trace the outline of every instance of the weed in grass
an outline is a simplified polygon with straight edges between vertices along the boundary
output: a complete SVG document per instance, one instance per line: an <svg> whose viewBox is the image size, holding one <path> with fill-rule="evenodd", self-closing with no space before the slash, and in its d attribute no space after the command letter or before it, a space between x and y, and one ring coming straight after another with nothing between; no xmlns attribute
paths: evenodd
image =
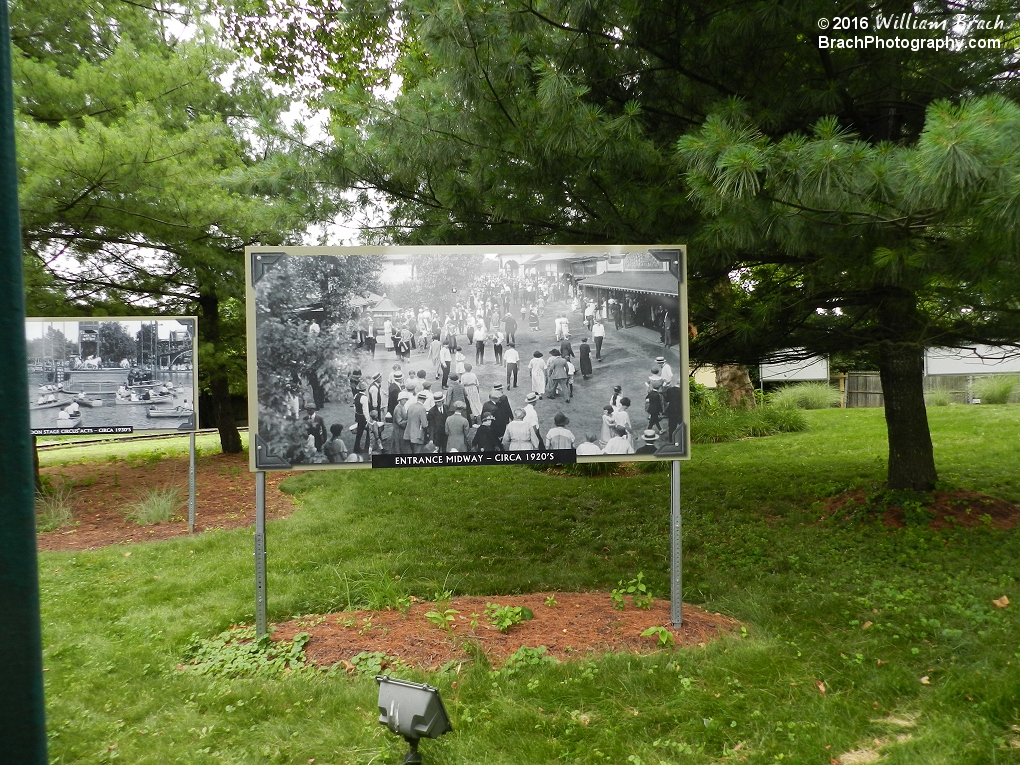
<svg viewBox="0 0 1020 765"><path fill-rule="evenodd" d="M919 501L906 501L902 503L902 508L904 512L904 523L908 526L926 526L936 517L935 513L929 510Z"/></svg>
<svg viewBox="0 0 1020 765"><path fill-rule="evenodd" d="M494 603L486 603L485 612L489 620L500 632L507 633L512 626L533 618L533 613L530 608L519 606L504 606Z"/></svg>
<svg viewBox="0 0 1020 765"><path fill-rule="evenodd" d="M491 663L482 645L477 639L472 637L465 640L461 643L461 646L471 659L476 666L487 671L491 669Z"/></svg>
<svg viewBox="0 0 1020 765"><path fill-rule="evenodd" d="M74 522L73 515L73 491L69 485L64 484L58 488L43 492L37 493L35 498L36 524L37 530L41 532L54 531L69 526Z"/></svg>
<svg viewBox="0 0 1020 765"><path fill-rule="evenodd" d="M971 386L972 395L983 404L1005 404L1013 401L1013 395L1020 387L1020 380L1017 376L1000 374L979 377L974 379Z"/></svg>
<svg viewBox="0 0 1020 765"><path fill-rule="evenodd" d="M672 631L662 626L653 626L643 631L640 636L644 637L655 636L657 639L657 645L661 648L669 648L675 645L675 639Z"/></svg>
<svg viewBox="0 0 1020 765"><path fill-rule="evenodd" d="M403 616L407 615L413 603L418 600L412 596L401 596L396 599L396 607L399 613Z"/></svg>
<svg viewBox="0 0 1020 765"><path fill-rule="evenodd" d="M161 488L149 489L134 506L125 512L127 518L140 526L153 525L170 521L183 503L183 491L177 486L166 486Z"/></svg>
<svg viewBox="0 0 1020 765"><path fill-rule="evenodd" d="M803 382L780 388L769 395L769 401L773 407L780 408L823 409L838 406L840 402L840 392L827 383L823 382Z"/></svg>
<svg viewBox="0 0 1020 765"><path fill-rule="evenodd" d="M338 596L330 605L349 610L365 609L370 610L380 610L392 608L405 612L413 601L406 590L405 580L402 574L394 574L384 569L373 571L360 572L350 575L338 566L332 564L329 568L336 577L331 581L337 586Z"/></svg>
<svg viewBox="0 0 1020 765"><path fill-rule="evenodd" d="M512 677L525 668L555 664L559 661L548 654L546 645L535 647L522 646L509 656L501 668L492 672L493 677Z"/></svg>
<svg viewBox="0 0 1020 765"><path fill-rule="evenodd" d="M204 639L194 636L184 652L183 670L200 675L214 675L230 678L275 676L287 671L296 672L305 671L318 672L316 668L306 664L303 647L309 639L308 633L298 633L292 641L273 641L268 635L256 639L254 626L228 630L211 639Z"/></svg>
<svg viewBox="0 0 1020 765"><path fill-rule="evenodd" d="M393 672L407 671L408 665L397 657L392 657L383 652L376 651L374 652L360 652L351 659L350 663L358 674L374 676L379 674L386 670Z"/></svg>

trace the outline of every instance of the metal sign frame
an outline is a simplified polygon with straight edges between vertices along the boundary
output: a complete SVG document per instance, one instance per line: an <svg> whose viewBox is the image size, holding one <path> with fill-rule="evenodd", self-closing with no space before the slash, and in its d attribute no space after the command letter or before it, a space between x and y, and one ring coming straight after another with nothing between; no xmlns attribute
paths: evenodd
<svg viewBox="0 0 1020 765"><path fill-rule="evenodd" d="M280 336L292 337L294 343L306 342L293 330L298 325L318 338L330 334L338 348L323 363L344 369L336 374L365 369L367 363L337 337L338 327L354 319L353 303L371 295L373 303L357 316L371 315L373 344L384 314L388 317L402 311L383 294L371 294L369 285L345 276L363 270L364 264L350 258L373 258L384 275L392 268L414 274L419 257L483 258L500 273L511 266L528 279L564 278L609 313L618 296L629 295L635 305L652 305L650 316L660 315L670 341L657 352L676 364L675 377L682 414L678 425L666 427L672 437L654 444L654 454L577 455L573 450L519 452L514 461L536 463L689 460L690 448L690 405L687 381L689 374L687 332L686 245L607 245L601 246L299 247L247 247L246 263L249 418L252 434L250 470L299 470L506 464L509 457L475 452L411 454L395 460L392 455L367 455L359 461L327 462L318 439L306 456L299 433L304 401L315 398L314 385L299 372L288 373L280 353L262 349L271 324ZM305 290L299 297L303 305L284 305L284 290L295 289L293 275L315 260L324 265L317 290ZM646 393L647 366L640 364L645 371L625 380L637 413ZM609 271L609 260L619 263L628 256L644 259L644 267L627 272ZM424 302L404 307L408 315L422 307L446 319L445 307ZM450 283L449 306L462 299L464 285ZM320 396L313 404L316 413L329 403ZM660 285L671 280L677 293ZM638 427L635 449L642 444ZM577 338L575 316L571 336ZM348 401L342 407L350 419ZM663 306L657 315L655 303Z"/></svg>
<svg viewBox="0 0 1020 765"><path fill-rule="evenodd" d="M191 389L190 407L185 415L165 414L154 404L149 406L162 413L158 416L147 417L143 425L136 425L131 422L108 422L107 411L116 407L103 405L118 400L117 392L118 382L128 385L130 370L123 367L87 367L84 362L75 367L58 363L54 357L51 370L43 359L41 373L54 375L52 384L59 389L52 394L58 398L51 406L54 411L67 405L79 397L74 395L82 390L103 409L102 423L91 426L87 424L88 417L83 415L80 426L71 428L47 427L32 428L32 434L38 436L58 435L63 436L117 434L136 432L195 432L199 422L198 399L198 318L193 316L120 316L80 317L29 317L25 319L26 342L30 325L61 324L61 335L70 343L64 332L67 325L74 325L75 334L92 331L91 324L100 325L109 323L146 325L157 323L155 353L159 353L159 324L176 323L187 329L191 339L189 352L191 359L190 381ZM35 410L40 408L33 396L40 396L42 390L30 390L30 409ZM63 388L63 374L70 375L71 384ZM143 399L129 402L135 407L147 405ZM157 382L139 383L140 387L152 387ZM39 364L29 363L30 373ZM79 411L84 411L90 407L83 403ZM77 383L85 387L75 391ZM160 360L156 359L155 366L160 367ZM167 422L163 428L156 424ZM62 401L59 396L71 397Z"/></svg>

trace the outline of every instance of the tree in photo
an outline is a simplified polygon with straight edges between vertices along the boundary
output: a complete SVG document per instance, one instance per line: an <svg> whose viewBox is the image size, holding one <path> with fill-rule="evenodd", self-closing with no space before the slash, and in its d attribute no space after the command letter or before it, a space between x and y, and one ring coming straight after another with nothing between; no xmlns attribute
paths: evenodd
<svg viewBox="0 0 1020 765"><path fill-rule="evenodd" d="M350 318L352 298L366 292L379 290L380 259L369 256L331 256L327 257L289 257L272 267L256 288L257 313L271 315L283 321L293 321L300 311L313 306L322 310L322 326L327 327L346 322Z"/></svg>
<svg viewBox="0 0 1020 765"><path fill-rule="evenodd" d="M98 347L100 356L110 362L118 363L125 359L132 363L136 361L138 343L124 327L120 322L101 322L98 329Z"/></svg>
<svg viewBox="0 0 1020 765"><path fill-rule="evenodd" d="M27 345L27 354L28 358L67 360L78 354L78 343L66 337L63 332L52 326L47 326L43 336L29 341Z"/></svg>
<svg viewBox="0 0 1020 765"><path fill-rule="evenodd" d="M393 291L393 297L397 304L405 307L426 306L445 313L466 297L466 291L479 275L484 261L484 255L415 254L408 257L412 268L412 275L410 279L396 286Z"/></svg>
<svg viewBox="0 0 1020 765"><path fill-rule="evenodd" d="M257 385L261 426L265 423L263 437L274 451L287 448L294 443L292 429L287 424L297 417L296 403L307 389L316 408L322 408L327 400L345 401L351 398L349 377L356 364L348 322L352 314L350 303L352 297L378 287L379 259L365 256L305 257L286 257L269 268L256 285L256 327L259 356L257 363ZM322 312L322 323L303 318L309 311Z"/></svg>

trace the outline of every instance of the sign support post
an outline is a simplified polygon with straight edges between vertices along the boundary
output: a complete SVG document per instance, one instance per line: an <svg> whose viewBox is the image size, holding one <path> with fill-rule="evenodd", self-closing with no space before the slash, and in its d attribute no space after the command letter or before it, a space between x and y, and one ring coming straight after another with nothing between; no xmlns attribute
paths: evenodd
<svg viewBox="0 0 1020 765"><path fill-rule="evenodd" d="M0 537L0 651L5 659L0 676L0 696L4 704L0 720L0 761L25 765L42 765L47 762L38 571L36 548L32 443L29 428L27 361L24 322L25 313L12 90L10 30L7 0L0 0L0 303L5 307L0 314L0 338L5 350L4 364L0 366L0 389L4 390L5 405L0 413L0 426L5 436L0 444L0 526L4 530Z"/></svg>
<svg viewBox="0 0 1020 765"><path fill-rule="evenodd" d="M671 622L674 629L679 629L682 625L682 520L680 499L681 485L680 462L675 460L671 464L671 513L670 534L671 556Z"/></svg>
<svg viewBox="0 0 1020 765"><path fill-rule="evenodd" d="M256 634L258 638L268 635L267 622L266 575L265 534L265 508L266 476L265 471L257 471L255 475L256 481L256 516L254 546L255 570L255 585L256 605L255 614Z"/></svg>
<svg viewBox="0 0 1020 765"><path fill-rule="evenodd" d="M196 436L193 431L189 435L189 490L188 513L188 524L189 534L193 534L195 529L196 505Z"/></svg>

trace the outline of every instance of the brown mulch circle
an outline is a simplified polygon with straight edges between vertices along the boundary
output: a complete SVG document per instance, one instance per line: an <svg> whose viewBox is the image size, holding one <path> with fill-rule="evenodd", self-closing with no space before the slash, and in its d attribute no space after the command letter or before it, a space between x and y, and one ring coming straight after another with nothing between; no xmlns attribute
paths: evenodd
<svg viewBox="0 0 1020 765"><path fill-rule="evenodd" d="M123 460L44 467L40 471L55 486L72 486L74 526L36 535L38 550L87 550L117 544L167 539L188 534L187 516L188 456L183 454L149 462ZM254 525L255 501L255 479L249 468L246 454L211 454L198 456L196 460L196 532L244 527ZM176 520L150 526L140 526L126 519L125 513L149 489L165 487L170 484L182 489L183 502ZM292 473L268 472L266 482L266 520L287 517L295 507L293 498L279 491L278 484Z"/></svg>
<svg viewBox="0 0 1020 765"><path fill-rule="evenodd" d="M273 626L273 640L288 640L305 631L311 636L304 649L307 660L319 666L331 666L338 663L353 671L352 659L362 652L381 652L404 663L434 671L451 662L472 661L465 644L474 641L495 668L522 646L547 648L547 654L563 661L611 652L649 652L658 649L656 636L640 636L649 627L662 626L674 633L675 646L705 645L709 640L738 629L739 622L684 603L682 627L674 632L670 625L670 602L656 599L649 610L633 608L628 599L625 611L614 610L609 593L564 593L560 592L491 597L457 596L439 610L451 608L458 612L451 634L427 620L424 614L437 608L434 603L416 602L403 614L396 610L344 612L318 616L309 615ZM505 606L526 606L534 612L534 618L510 627L507 633L501 633L488 620L484 612L487 602ZM545 605L549 596L555 597L555 605Z"/></svg>
<svg viewBox="0 0 1020 765"><path fill-rule="evenodd" d="M967 528L990 526L997 529L1010 529L1020 523L1020 505L977 492L961 489L949 491L940 490L922 494L926 502L923 506L924 512L932 516L927 525L934 529L941 529L958 527ZM822 519L827 518L835 514L844 514L848 516L864 507L872 493L866 490L853 490L829 498L823 505ZM904 508L887 503L878 513L872 511L884 525L893 528L903 528L907 526L907 512Z"/></svg>

